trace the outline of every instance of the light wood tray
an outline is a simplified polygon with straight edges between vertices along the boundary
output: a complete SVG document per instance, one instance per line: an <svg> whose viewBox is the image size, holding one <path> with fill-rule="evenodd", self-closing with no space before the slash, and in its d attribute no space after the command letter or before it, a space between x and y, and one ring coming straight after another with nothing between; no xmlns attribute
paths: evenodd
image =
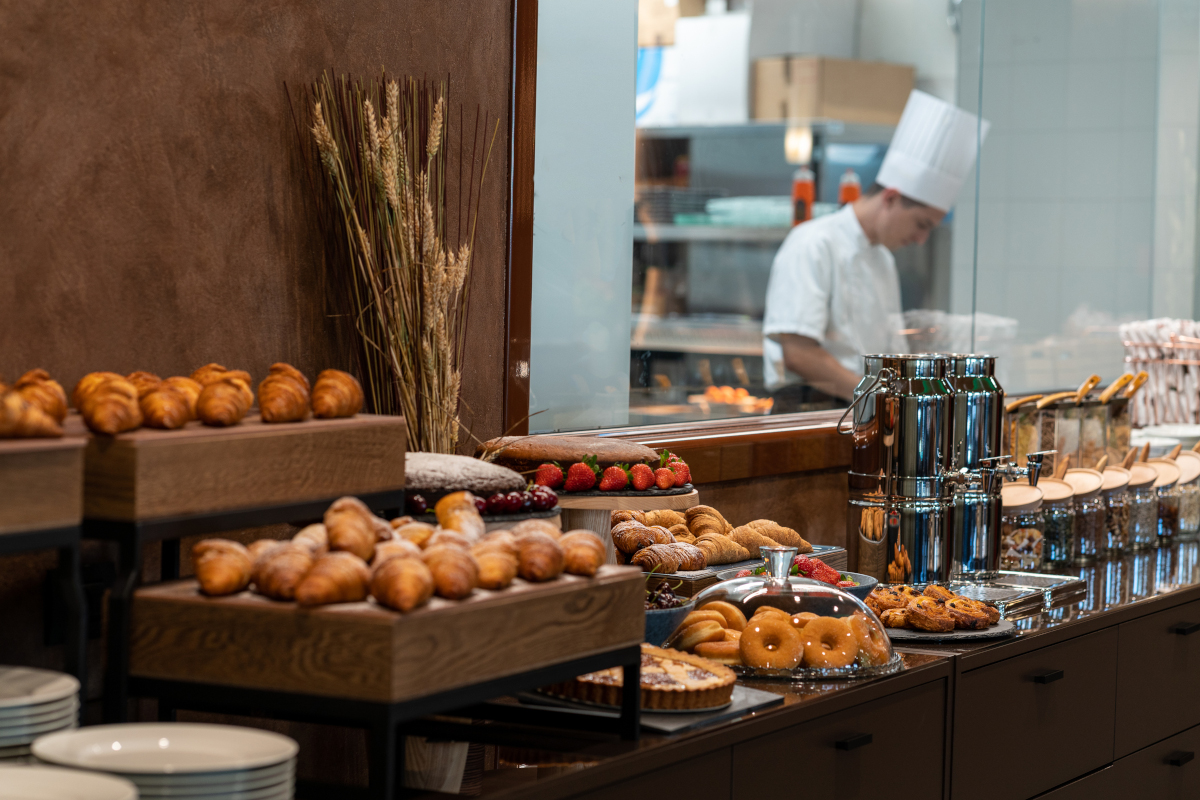
<svg viewBox="0 0 1200 800"><path fill-rule="evenodd" d="M85 439L79 436L53 439L0 439L0 534L72 526L80 524L83 507L84 461Z"/></svg>
<svg viewBox="0 0 1200 800"><path fill-rule="evenodd" d="M195 580L181 581L139 589L133 599L130 675L382 702L403 701L511 675L642 642L644 634L644 577L638 568L605 565L593 579L564 575L551 582L535 584L518 580L508 589L498 592L479 590L463 601L434 600L406 616L380 607L372 601L304 609L245 592L220 599L200 596Z"/></svg>
<svg viewBox="0 0 1200 800"><path fill-rule="evenodd" d="M297 423L263 424L255 411L237 426L216 429L193 421L181 430L167 431L145 428L112 437L88 434L77 414L67 418L66 433L86 437L84 489L84 515L90 518L131 521L334 498L344 494L362 494L403 489L406 430L403 417L360 414L352 418L324 420L312 419Z"/></svg>

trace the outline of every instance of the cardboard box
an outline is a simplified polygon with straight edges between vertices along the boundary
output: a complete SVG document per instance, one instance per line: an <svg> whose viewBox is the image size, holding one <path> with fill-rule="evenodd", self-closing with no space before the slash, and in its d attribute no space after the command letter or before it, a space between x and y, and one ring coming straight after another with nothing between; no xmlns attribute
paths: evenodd
<svg viewBox="0 0 1200 800"><path fill-rule="evenodd" d="M638 47L652 47L669 46L675 44L675 22L682 17L700 16L705 13L705 0L638 0Z"/></svg>
<svg viewBox="0 0 1200 800"><path fill-rule="evenodd" d="M785 56L758 59L754 62L753 119L767 121L803 120L820 118L867 124L896 125L914 84L914 67L907 65L807 56Z"/></svg>

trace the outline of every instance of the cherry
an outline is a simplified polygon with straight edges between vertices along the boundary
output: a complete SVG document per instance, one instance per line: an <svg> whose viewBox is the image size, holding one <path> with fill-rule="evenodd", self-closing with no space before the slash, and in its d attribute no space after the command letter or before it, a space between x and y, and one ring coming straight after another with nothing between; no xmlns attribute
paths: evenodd
<svg viewBox="0 0 1200 800"><path fill-rule="evenodd" d="M418 515L426 513L428 509L428 505L425 499L420 494L414 494L409 498L407 503L408 511L414 515Z"/></svg>
<svg viewBox="0 0 1200 800"><path fill-rule="evenodd" d="M517 513L522 510L524 503L523 492L512 491L506 495L507 512L512 513Z"/></svg>
<svg viewBox="0 0 1200 800"><path fill-rule="evenodd" d="M484 514L487 509L487 505L486 501L482 498L475 496L473 498L473 502L479 514Z"/></svg>

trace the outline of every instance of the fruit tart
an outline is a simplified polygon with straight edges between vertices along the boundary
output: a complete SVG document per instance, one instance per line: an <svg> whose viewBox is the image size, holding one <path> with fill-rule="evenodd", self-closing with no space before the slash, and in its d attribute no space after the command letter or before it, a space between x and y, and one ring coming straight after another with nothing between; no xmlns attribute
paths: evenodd
<svg viewBox="0 0 1200 800"><path fill-rule="evenodd" d="M700 710L722 706L731 700L736 674L729 668L692 654L643 644L641 660L641 705L644 710ZM603 705L620 706L623 692L623 668L615 667L579 676L571 681L554 685L545 689L549 694Z"/></svg>

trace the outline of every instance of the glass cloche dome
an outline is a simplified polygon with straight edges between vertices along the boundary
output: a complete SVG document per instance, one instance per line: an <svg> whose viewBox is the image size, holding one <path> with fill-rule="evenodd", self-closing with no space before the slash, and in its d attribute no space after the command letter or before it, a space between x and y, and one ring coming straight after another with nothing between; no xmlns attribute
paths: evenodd
<svg viewBox="0 0 1200 800"><path fill-rule="evenodd" d="M791 547L761 547L767 562L767 575L731 579L702 590L696 597L695 607L666 644L726 665L745 677L799 680L882 676L898 671L902 666L878 617L859 599L840 589L811 579L787 576L798 549Z"/></svg>

